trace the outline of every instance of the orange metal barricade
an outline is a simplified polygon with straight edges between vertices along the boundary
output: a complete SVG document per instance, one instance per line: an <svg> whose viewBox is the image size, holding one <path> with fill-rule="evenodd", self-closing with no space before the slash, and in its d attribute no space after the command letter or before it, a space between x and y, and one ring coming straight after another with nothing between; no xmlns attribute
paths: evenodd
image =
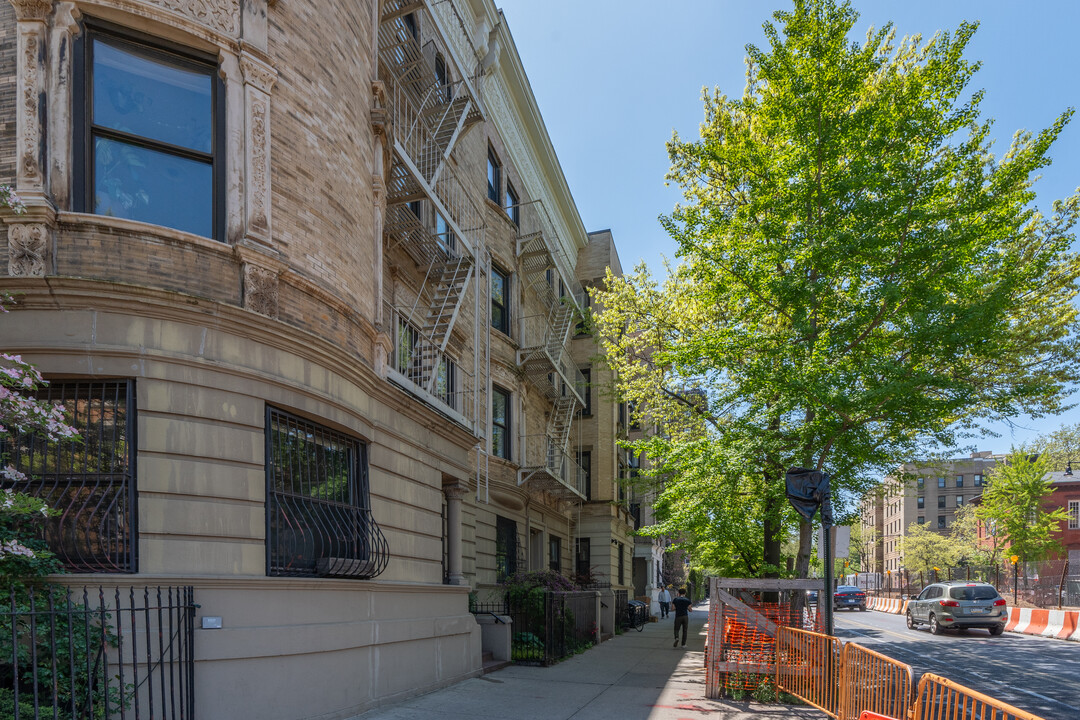
<svg viewBox="0 0 1080 720"><path fill-rule="evenodd" d="M914 699L915 682L912 667L857 644L848 642L844 647L841 660L842 673L839 720L856 720L863 713L871 713L871 717L882 717L903 720L907 718Z"/></svg>
<svg viewBox="0 0 1080 720"><path fill-rule="evenodd" d="M1043 720L1040 717L965 687L946 678L926 672L920 679L918 686L913 720Z"/></svg>
<svg viewBox="0 0 1080 720"><path fill-rule="evenodd" d="M787 692L834 717L838 717L841 682L841 664L843 644L839 639L819 633L780 626L777 631L776 644L777 688Z"/></svg>

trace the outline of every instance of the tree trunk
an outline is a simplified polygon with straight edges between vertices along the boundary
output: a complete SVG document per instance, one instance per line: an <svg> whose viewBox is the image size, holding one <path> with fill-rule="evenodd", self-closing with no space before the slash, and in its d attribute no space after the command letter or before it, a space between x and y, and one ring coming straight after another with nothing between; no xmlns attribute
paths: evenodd
<svg viewBox="0 0 1080 720"><path fill-rule="evenodd" d="M768 567L763 575L767 578L776 578L780 576L779 570L782 562L781 554L782 548L782 533L781 514L783 509L781 500L776 497L774 493L770 493L766 500L764 516L764 544L763 561Z"/></svg>
<svg viewBox="0 0 1080 720"><path fill-rule="evenodd" d="M765 472L765 500L763 529L764 533L763 544L763 560L766 567L763 576L767 578L779 578L782 559L782 521L784 493L779 490L783 485L784 480L782 471L778 470L776 463L769 463L772 467ZM779 602L779 592L768 592L763 594L763 601L771 603Z"/></svg>
<svg viewBox="0 0 1080 720"><path fill-rule="evenodd" d="M812 549L813 535L813 527L810 522L800 521L799 530L799 545L795 569L797 578L804 578L808 577Z"/></svg>

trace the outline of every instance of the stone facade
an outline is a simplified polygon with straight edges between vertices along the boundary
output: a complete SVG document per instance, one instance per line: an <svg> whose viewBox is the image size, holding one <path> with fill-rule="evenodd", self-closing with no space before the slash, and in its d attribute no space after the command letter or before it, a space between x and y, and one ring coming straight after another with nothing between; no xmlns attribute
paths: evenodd
<svg viewBox="0 0 1080 720"><path fill-rule="evenodd" d="M580 454L588 454L591 480L588 501L582 506L580 538L587 539L587 546L577 545L580 557L576 558L582 569L587 568L599 582L609 582L612 587L630 590L631 597L643 594L633 590L636 546L631 508L632 494L627 484L632 465L629 452L617 444L628 437L629 429L625 404L616 402L612 395L613 378L610 370L598 359L602 351L594 336L585 331L574 335L573 354L581 369L589 372L590 384L589 412L582 417L580 434L577 439ZM608 267L618 276L623 272L611 232L600 231L589 234L589 243L579 255L576 268L577 278L586 289L602 286ZM600 309L590 301L591 310Z"/></svg>
<svg viewBox="0 0 1080 720"><path fill-rule="evenodd" d="M525 208L543 208L543 243L553 275L572 286L579 255L589 244L506 28L491 0L455 0L414 10L428 70L437 51L454 92L484 98L458 133L446 135L445 169L413 201L396 176L411 151L385 32L396 20L395 3L295 3L266 0L11 0L0 3L0 183L12 183L29 206L25 215L3 215L8 253L2 289L19 294L18 306L1 320L4 351L20 353L55 381L110 378L134 383L137 572L95 575L94 585L191 584L201 616L222 617L221 629L196 629L196 713L203 718L346 718L378 705L479 673L481 632L468 609L469 591L498 593L507 549L496 528L514 522L516 568L573 570L575 541L586 532L597 538L593 562L604 577L617 571L612 538L626 546L625 586L629 586L633 545L625 506L583 501L571 476L536 467L531 441L552 435L559 401L542 391L544 377L522 356L532 319L553 312L523 254L524 231L504 205L487 199L486 175L489 147L501 163L500 199L511 185ZM218 238L94 212L89 165L77 158L86 121L75 57L91 26L131 41L209 58L221 83L214 197L223 230ZM390 548L387 569L372 579L271 576L268 570L268 408L276 408L364 443L370 511ZM393 222L406 202L417 202L418 227L436 230L441 208L451 212L469 268L466 281L435 282L447 259L426 265ZM453 318L436 347L453 380L432 379L423 354L401 364L402 321L422 329L451 286ZM593 391L596 422L575 425L607 458L593 469L594 487L610 500L617 496L616 404ZM495 457L491 413L493 384L511 393L510 458ZM491 328L492 266L510 274L510 331ZM591 264L581 279L603 276Z"/></svg>
<svg viewBox="0 0 1080 720"><path fill-rule="evenodd" d="M957 509L969 503L981 494L986 474L1000 459L987 452L979 452L968 458L958 458L938 462L928 461L906 464L863 500L861 518L863 532L875 535L878 545L875 549L875 572L895 573L905 566L899 544L912 524L924 524L944 534L952 524Z"/></svg>

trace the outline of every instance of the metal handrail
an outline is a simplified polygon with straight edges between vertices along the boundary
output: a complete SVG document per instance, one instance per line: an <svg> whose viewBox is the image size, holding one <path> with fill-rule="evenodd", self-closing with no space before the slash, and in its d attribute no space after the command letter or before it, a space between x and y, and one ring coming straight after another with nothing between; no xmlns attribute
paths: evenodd
<svg viewBox="0 0 1080 720"><path fill-rule="evenodd" d="M546 433L525 436L522 449L520 485L529 480L547 480L550 488L567 490L581 498L585 497L584 469L563 449L558 447L554 439Z"/></svg>
<svg viewBox="0 0 1080 720"><path fill-rule="evenodd" d="M399 382L406 381L410 385L409 390L442 412L467 425L474 422L476 416L474 399L475 377L465 369L465 365L445 352L439 350L433 338L424 334L418 323L411 321L411 315L408 309L395 306L387 300L383 300L383 321L391 336L392 352L387 362L393 375ZM432 372L441 372L440 366L446 357L454 363L453 378L448 377L441 385L437 377L432 392L428 391ZM407 325L411 338L402 337L403 323Z"/></svg>
<svg viewBox="0 0 1080 720"><path fill-rule="evenodd" d="M519 257L523 255L537 255L536 262L529 262L527 257L523 264L527 273L534 275L527 284L538 292L543 292L545 269L559 266L556 258L562 258L564 253L558 234L544 203L541 199L518 202L506 208L513 219L516 214L517 236L517 253ZM584 297L584 290L568 269L574 263L566 262L568 274L559 273L564 287L564 294L572 297L577 307L581 308ZM549 306L560 299L551 287L550 296L545 300Z"/></svg>

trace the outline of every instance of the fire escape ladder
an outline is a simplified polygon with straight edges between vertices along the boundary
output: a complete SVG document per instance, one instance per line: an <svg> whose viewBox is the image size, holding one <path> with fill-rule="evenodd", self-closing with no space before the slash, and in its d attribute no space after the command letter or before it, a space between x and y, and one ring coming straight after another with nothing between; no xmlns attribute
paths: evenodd
<svg viewBox="0 0 1080 720"><path fill-rule="evenodd" d="M426 319L424 332L438 347L440 351L445 350L450 333L458 315L467 287L472 275L473 265L466 256L460 256L435 266L433 275L436 279L433 300Z"/></svg>
<svg viewBox="0 0 1080 720"><path fill-rule="evenodd" d="M447 58L438 53L431 39L421 46L417 21L411 13L418 13L429 20L423 24L425 28L443 27L434 18L433 8L426 2L408 2L404 0L384 0L381 9L379 35L379 51L380 77L386 84L395 145L407 155L416 171L428 186L434 186L457 141L470 127L483 119L477 86L464 76L452 81L446 69ZM453 56L448 39L446 56ZM460 22L458 32L464 32L464 25ZM476 74L477 67L468 71Z"/></svg>
<svg viewBox="0 0 1080 720"><path fill-rule="evenodd" d="M546 344L548 354L553 358L558 359L566 345L575 318L574 309L571 304L559 301L555 304L551 310L549 322L550 333Z"/></svg>
<svg viewBox="0 0 1080 720"><path fill-rule="evenodd" d="M425 6L423 0L382 0L380 4L380 23L388 23L398 18L421 9Z"/></svg>
<svg viewBox="0 0 1080 720"><path fill-rule="evenodd" d="M429 340L440 358L445 351L465 296L465 291L472 276L473 264L466 256L459 256L437 265L431 275L436 279L432 302L427 314L423 334ZM433 371L430 376L426 376L426 389L433 393L438 373Z"/></svg>
<svg viewBox="0 0 1080 720"><path fill-rule="evenodd" d="M471 99L467 98L457 98L449 104L446 113L435 134L435 144L444 148L434 171L431 183L435 183L449 158L458 138L468 127L467 123L472 119L476 122L475 114L469 113L473 106ZM456 121L452 123L448 121L454 108L461 108L461 112L457 114Z"/></svg>
<svg viewBox="0 0 1080 720"><path fill-rule="evenodd" d="M577 399L570 393L556 400L548 422L547 433L552 442L554 449L564 454L568 452L568 442L574 415L578 407Z"/></svg>

